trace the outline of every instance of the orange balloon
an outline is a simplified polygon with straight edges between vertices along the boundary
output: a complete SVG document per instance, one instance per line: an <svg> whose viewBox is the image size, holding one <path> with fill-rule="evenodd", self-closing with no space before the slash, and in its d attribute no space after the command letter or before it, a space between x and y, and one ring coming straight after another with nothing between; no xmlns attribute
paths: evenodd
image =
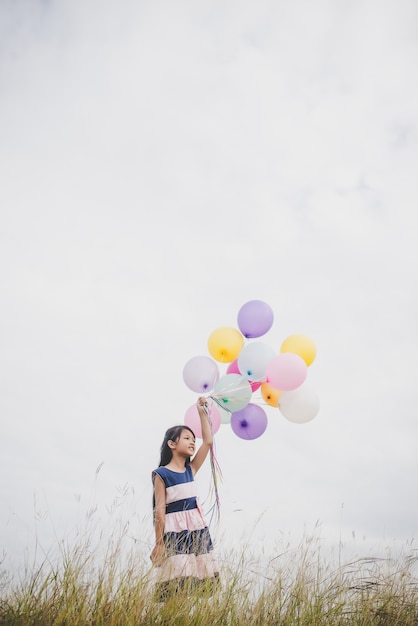
<svg viewBox="0 0 418 626"><path fill-rule="evenodd" d="M222 327L213 331L209 337L208 342L208 348L211 355L215 360L224 363L230 363L236 359L244 344L244 337L237 329L229 327Z"/></svg>
<svg viewBox="0 0 418 626"><path fill-rule="evenodd" d="M266 382L263 382L260 389L262 394L263 398L267 404L274 407L278 407L278 404L282 391L276 389Z"/></svg>

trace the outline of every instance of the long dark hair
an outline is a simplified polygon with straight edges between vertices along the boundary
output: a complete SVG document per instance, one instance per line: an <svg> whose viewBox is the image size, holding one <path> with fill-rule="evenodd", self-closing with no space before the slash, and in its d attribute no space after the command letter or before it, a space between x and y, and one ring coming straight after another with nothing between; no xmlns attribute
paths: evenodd
<svg viewBox="0 0 418 626"><path fill-rule="evenodd" d="M169 441L177 442L179 439L183 430L187 430L196 438L194 433L191 428L183 424L171 427L166 431L163 442L161 446L159 467L168 465L172 459L172 451L168 444ZM187 457L185 463L187 466L190 462L190 457Z"/></svg>
<svg viewBox="0 0 418 626"><path fill-rule="evenodd" d="M163 442L161 446L160 453L160 461L158 467L165 466L171 462L172 456L172 451L168 444L169 441L177 442L179 439L183 430L187 430L196 438L194 433L191 428L183 424L171 427L166 431ZM154 524L155 522L155 490L153 490L153 512ZM190 462L190 457L187 457L185 461L186 467ZM155 474L154 471L152 477L153 484L154 484Z"/></svg>

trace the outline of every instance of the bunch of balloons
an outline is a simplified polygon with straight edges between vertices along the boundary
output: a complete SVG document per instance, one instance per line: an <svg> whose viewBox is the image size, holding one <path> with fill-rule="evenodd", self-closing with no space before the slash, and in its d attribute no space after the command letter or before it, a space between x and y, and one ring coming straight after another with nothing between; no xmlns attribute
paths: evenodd
<svg viewBox="0 0 418 626"><path fill-rule="evenodd" d="M216 328L208 337L208 349L210 356L195 356L186 363L183 370L184 383L192 390L200 394L208 394L212 401L210 411L213 432L217 433L222 423L229 423L234 433L242 439L256 439L264 433L267 427L267 416L265 411L253 398L253 394L259 390L264 401L268 405L279 409L280 413L291 422L304 423L313 419L319 411L319 399L315 392L305 384L308 368L316 357L316 347L312 339L302 334L292 334L283 341L278 352L274 348L259 340L273 326L274 316L271 306L260 300L252 300L242 305L237 316L237 328L229 327ZM196 436L201 437L200 420L196 408L193 404L186 412L184 422L194 430ZM227 364L226 372L221 376L218 363Z"/></svg>

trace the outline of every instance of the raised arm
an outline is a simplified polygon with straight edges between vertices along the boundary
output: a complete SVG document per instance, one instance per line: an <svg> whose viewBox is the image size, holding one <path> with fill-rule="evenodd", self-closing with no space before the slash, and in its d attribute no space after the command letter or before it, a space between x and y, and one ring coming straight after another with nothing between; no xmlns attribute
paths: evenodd
<svg viewBox="0 0 418 626"><path fill-rule="evenodd" d="M203 443L202 443L190 464L195 475L199 470L206 458L212 444L212 432L207 412L207 401L205 397L199 397L197 401L197 409L200 417Z"/></svg>

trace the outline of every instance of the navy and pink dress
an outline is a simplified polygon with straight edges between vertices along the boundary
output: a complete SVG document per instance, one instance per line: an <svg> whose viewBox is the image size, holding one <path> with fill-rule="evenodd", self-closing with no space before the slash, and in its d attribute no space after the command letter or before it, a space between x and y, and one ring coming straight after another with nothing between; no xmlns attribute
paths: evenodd
<svg viewBox="0 0 418 626"><path fill-rule="evenodd" d="M205 581L218 582L219 571L209 530L201 509L198 504L194 479L191 465L186 465L184 472L176 472L164 466L159 467L153 471L153 483L157 474L163 480L166 490L166 510L163 540L167 557L164 563L158 570L159 591L162 595L172 587L183 586L186 581L198 584Z"/></svg>

